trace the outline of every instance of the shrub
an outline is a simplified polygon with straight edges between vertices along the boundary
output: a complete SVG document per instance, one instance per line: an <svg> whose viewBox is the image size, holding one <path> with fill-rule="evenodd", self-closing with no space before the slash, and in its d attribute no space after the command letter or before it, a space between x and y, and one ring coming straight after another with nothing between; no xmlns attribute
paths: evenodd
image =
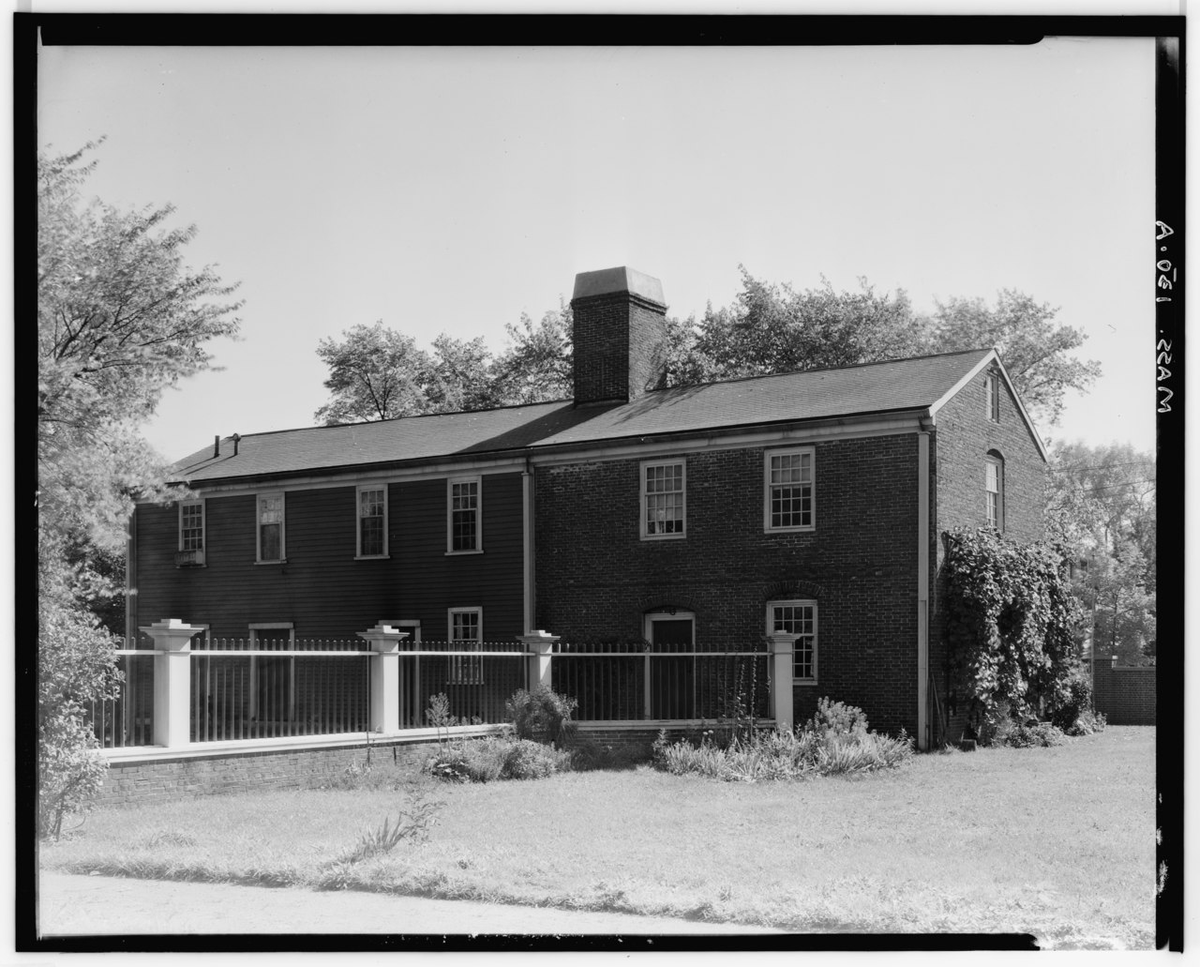
<svg viewBox="0 0 1200 967"><path fill-rule="evenodd" d="M506 712L519 738L558 744L573 727L570 716L578 704L575 699L558 694L545 684L539 684L531 692L521 688L506 703Z"/></svg>
<svg viewBox="0 0 1200 967"><path fill-rule="evenodd" d="M1087 709L1078 716L1073 724L1064 731L1069 736L1083 736L1102 731L1107 727L1106 716L1102 713Z"/></svg>
<svg viewBox="0 0 1200 967"><path fill-rule="evenodd" d="M530 779L543 778L571 768L572 754L537 742L510 736L490 736L444 747L427 762L425 769L431 775L442 780L484 782L513 779Z"/></svg>
<svg viewBox="0 0 1200 967"><path fill-rule="evenodd" d="M819 699L817 713L802 727L806 731L810 731L821 737L828 735L865 735L868 731L868 720L861 708L834 701L827 697Z"/></svg>
<svg viewBox="0 0 1200 967"><path fill-rule="evenodd" d="M1047 722L1034 722L1022 724L1015 724L1006 737L1006 745L1016 748L1058 746L1065 744L1067 740L1062 730Z"/></svg>

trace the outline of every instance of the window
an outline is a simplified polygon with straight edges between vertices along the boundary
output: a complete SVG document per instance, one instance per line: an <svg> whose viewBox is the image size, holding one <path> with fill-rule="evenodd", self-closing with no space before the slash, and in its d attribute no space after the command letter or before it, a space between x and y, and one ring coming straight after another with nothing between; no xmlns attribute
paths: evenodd
<svg viewBox="0 0 1200 967"><path fill-rule="evenodd" d="M686 473L684 461L663 462L646 462L641 465L642 478L641 497L642 539L648 539L684 537L686 529L685 496Z"/></svg>
<svg viewBox="0 0 1200 967"><path fill-rule="evenodd" d="M814 475L814 448L809 447L780 451L768 451L765 455L765 531L792 531L813 529L815 512Z"/></svg>
<svg viewBox="0 0 1200 967"><path fill-rule="evenodd" d="M180 501L179 506L179 533L176 566L196 566L204 564L205 538L205 511L203 499L193 501Z"/></svg>
<svg viewBox="0 0 1200 967"><path fill-rule="evenodd" d="M1001 456L994 451L990 451L985 461L985 508L987 524L1002 533L1004 529L1004 481L1003 460Z"/></svg>
<svg viewBox="0 0 1200 967"><path fill-rule="evenodd" d="M249 704L250 717L262 725L278 726L295 718L296 701L295 660L293 656L272 657L255 655L250 658ZM294 650L295 636L293 622L266 622L249 624L251 650Z"/></svg>
<svg viewBox="0 0 1200 967"><path fill-rule="evenodd" d="M476 553L481 551L480 477L450 479L448 483L448 553Z"/></svg>
<svg viewBox="0 0 1200 967"><path fill-rule="evenodd" d="M448 620L451 648L458 650L482 650L482 607L449 609ZM451 655L449 662L449 684L483 684L482 656L464 655Z"/></svg>
<svg viewBox="0 0 1200 967"><path fill-rule="evenodd" d="M284 527L285 523L285 508L284 493L258 494L257 560L261 563L282 563L285 559Z"/></svg>
<svg viewBox="0 0 1200 967"><path fill-rule="evenodd" d="M794 644L793 677L796 682L815 684L817 667L817 602L812 600L781 600L767 603L767 621L768 633L783 632L799 635Z"/></svg>
<svg viewBox="0 0 1200 967"><path fill-rule="evenodd" d="M995 373L989 373L985 379L986 411L988 421L999 423L999 376Z"/></svg>
<svg viewBox="0 0 1200 967"><path fill-rule="evenodd" d="M357 491L358 506L357 517L358 557L383 557L387 555L387 487L359 487Z"/></svg>

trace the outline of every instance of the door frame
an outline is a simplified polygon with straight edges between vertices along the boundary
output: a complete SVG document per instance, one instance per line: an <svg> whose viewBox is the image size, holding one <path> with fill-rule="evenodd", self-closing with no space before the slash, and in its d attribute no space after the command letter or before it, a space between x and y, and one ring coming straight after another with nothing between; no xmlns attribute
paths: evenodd
<svg viewBox="0 0 1200 967"><path fill-rule="evenodd" d="M643 635L645 640L653 646L653 624L655 620L674 621L687 620L691 622L691 651L695 652L696 618L695 612L688 610L674 609L665 611L659 610L644 613L643 619ZM644 660L644 718L650 720L653 705L652 664L654 660L651 656L652 649L648 647ZM693 677L695 672L695 656L691 657ZM694 679L693 681L693 705L694 703Z"/></svg>

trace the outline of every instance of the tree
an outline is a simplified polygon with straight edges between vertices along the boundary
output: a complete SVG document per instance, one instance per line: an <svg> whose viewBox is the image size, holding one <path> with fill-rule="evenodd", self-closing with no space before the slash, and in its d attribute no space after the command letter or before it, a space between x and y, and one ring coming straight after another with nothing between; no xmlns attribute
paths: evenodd
<svg viewBox="0 0 1200 967"><path fill-rule="evenodd" d="M173 206L122 211L98 201L84 202L80 190L96 163L79 164L97 142L69 155L38 154L38 415L37 458L39 650L38 654L39 828L42 833L61 831L62 815L82 807L104 771L86 718L89 703L113 696L117 683L112 635L100 623L122 591L118 563L135 497L170 499L176 492L165 486L163 462L138 435L137 425L152 414L165 388L213 364L206 343L238 332L237 303L228 300L236 287L223 284L210 266L196 272L183 265L182 248L195 236L196 227L168 228Z"/></svg>
<svg viewBox="0 0 1200 967"><path fill-rule="evenodd" d="M498 397L510 404L533 403L571 398L573 391L573 314L569 305L561 304L558 309L546 311L536 325L527 314L522 313L519 325L506 325L509 346L495 362L493 372Z"/></svg>
<svg viewBox="0 0 1200 967"><path fill-rule="evenodd" d="M415 339L384 326L381 319L372 326L360 325L343 332L343 340L324 339L320 343L316 353L329 366L330 375L323 385L333 393L331 401L317 411L314 418L326 425L389 419L425 413L430 409L425 384L432 365L429 355L417 347Z"/></svg>
<svg viewBox="0 0 1200 967"><path fill-rule="evenodd" d="M426 379L426 396L432 412L474 411L494 407L506 402L498 392L493 374L491 356L481 336L469 341L455 339L443 333L434 340L432 357Z"/></svg>
<svg viewBox="0 0 1200 967"><path fill-rule="evenodd" d="M1081 361L1068 354L1082 345L1087 336L1075 328L1054 323L1057 310L1018 291L1006 289L999 292L995 308L989 308L982 299L953 298L945 303L938 302L935 313L920 319L921 336L918 351L931 353L995 347L1023 402L1037 423L1056 425L1060 416L1067 391L1086 392L1101 370L1097 361Z"/></svg>

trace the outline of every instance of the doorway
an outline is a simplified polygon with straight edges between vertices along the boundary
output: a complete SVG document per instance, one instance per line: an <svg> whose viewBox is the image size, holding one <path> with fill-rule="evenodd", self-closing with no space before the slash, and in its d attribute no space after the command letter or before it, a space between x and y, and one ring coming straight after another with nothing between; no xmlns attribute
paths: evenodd
<svg viewBox="0 0 1200 967"><path fill-rule="evenodd" d="M694 719L695 698L694 613L681 611L647 612L644 624L644 636L651 646L647 659L646 682L646 702L649 719Z"/></svg>

